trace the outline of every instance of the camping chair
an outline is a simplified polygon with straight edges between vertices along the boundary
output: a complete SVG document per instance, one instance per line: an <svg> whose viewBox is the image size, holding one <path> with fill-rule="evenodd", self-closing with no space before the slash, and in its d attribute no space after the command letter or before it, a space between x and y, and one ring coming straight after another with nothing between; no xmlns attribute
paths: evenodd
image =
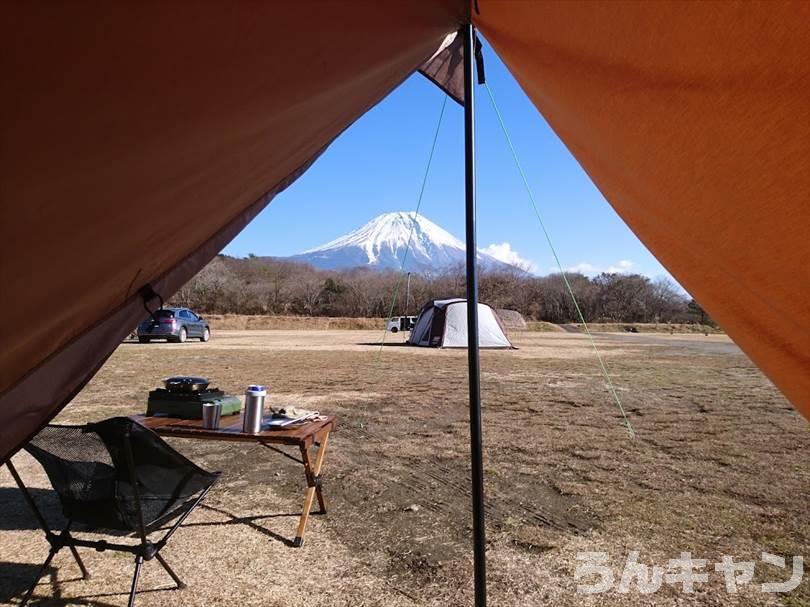
<svg viewBox="0 0 810 607"><path fill-rule="evenodd" d="M135 568L128 604L133 607L142 562L155 558L167 572L179 589L186 587L159 553L184 520L203 499L219 477L219 473L209 473L198 467L172 448L153 432L127 418L118 417L83 426L48 425L24 447L43 467L58 495L67 524L59 534L52 532L10 461L8 467L41 526L51 547L48 557L21 603L25 605L56 554L63 546L70 549L85 579L89 576L76 548L80 547L127 552L135 556ZM104 530L119 534L137 534L138 544L111 543L103 540L92 541L74 537L70 530L74 522L83 525L89 531ZM148 540L149 534L178 518L161 539L155 542Z"/></svg>

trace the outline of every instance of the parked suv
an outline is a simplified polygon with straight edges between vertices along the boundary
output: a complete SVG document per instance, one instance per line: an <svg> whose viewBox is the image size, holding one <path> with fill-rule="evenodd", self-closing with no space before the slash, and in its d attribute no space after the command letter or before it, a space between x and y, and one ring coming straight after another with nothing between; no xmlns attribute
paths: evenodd
<svg viewBox="0 0 810 607"><path fill-rule="evenodd" d="M207 322L187 308L162 308L139 324L137 331L138 341L145 344L153 339L166 339L173 342L184 342L189 338L198 338L203 342L207 342L210 338L210 329Z"/></svg>

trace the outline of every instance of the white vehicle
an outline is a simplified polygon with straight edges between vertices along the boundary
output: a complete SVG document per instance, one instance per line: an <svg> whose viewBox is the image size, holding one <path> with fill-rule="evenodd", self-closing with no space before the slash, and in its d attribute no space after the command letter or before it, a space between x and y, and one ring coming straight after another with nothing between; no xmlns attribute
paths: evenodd
<svg viewBox="0 0 810 607"><path fill-rule="evenodd" d="M416 321L416 316L397 316L388 320L386 328L389 332L396 333L399 331L410 331L413 327Z"/></svg>

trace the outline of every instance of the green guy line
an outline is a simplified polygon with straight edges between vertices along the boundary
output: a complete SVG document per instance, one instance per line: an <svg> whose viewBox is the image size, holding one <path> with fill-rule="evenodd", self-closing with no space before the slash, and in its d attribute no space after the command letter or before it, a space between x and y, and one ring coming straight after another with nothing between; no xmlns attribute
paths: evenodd
<svg viewBox="0 0 810 607"><path fill-rule="evenodd" d="M447 101L447 95L445 93L442 103L434 134L427 164L422 181L415 212L415 219L418 218L434 154ZM378 356L378 360L382 353L387 332L387 323L393 317L393 313L396 303L398 292L405 274L404 270L414 231L415 221L411 223L407 244L400 265L399 273L395 287L389 312L383 334Z"/></svg>
<svg viewBox="0 0 810 607"><path fill-rule="evenodd" d="M600 365L603 374L607 383L608 389L620 411L631 439L635 438L635 432L627 416L617 391L614 385L606 365L587 324L566 274L561 263L551 238L541 214L506 127L503 119L488 83L484 83L504 135L531 202L532 207L539 222L543 232L576 310L579 318L589 338Z"/></svg>

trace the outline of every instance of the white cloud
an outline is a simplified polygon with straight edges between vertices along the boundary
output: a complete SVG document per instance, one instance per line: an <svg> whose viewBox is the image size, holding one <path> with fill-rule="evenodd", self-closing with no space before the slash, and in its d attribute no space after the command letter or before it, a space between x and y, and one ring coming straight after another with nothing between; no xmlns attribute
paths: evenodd
<svg viewBox="0 0 810 607"><path fill-rule="evenodd" d="M509 242L491 244L484 248L479 249L481 252L489 255L500 261L513 265L532 273L535 273L538 269L537 265L533 262L520 256L518 252L514 250Z"/></svg>
<svg viewBox="0 0 810 607"><path fill-rule="evenodd" d="M633 271L636 265L634 261L628 260L620 260L617 264L609 266L606 273L625 273Z"/></svg>
<svg viewBox="0 0 810 607"><path fill-rule="evenodd" d="M636 271L637 264L630 260L625 259L609 265L605 266L594 264L587 262L581 262L571 267L565 268L565 271L571 273L580 273L590 276L594 276L603 273L613 274L618 273L630 273ZM552 273L558 271L556 267L551 269Z"/></svg>
<svg viewBox="0 0 810 607"><path fill-rule="evenodd" d="M581 262L576 265L565 269L566 272L573 273L580 273L588 275L598 273L598 271L595 266L589 263L585 262ZM559 271L557 267L554 267L549 270L555 273Z"/></svg>

